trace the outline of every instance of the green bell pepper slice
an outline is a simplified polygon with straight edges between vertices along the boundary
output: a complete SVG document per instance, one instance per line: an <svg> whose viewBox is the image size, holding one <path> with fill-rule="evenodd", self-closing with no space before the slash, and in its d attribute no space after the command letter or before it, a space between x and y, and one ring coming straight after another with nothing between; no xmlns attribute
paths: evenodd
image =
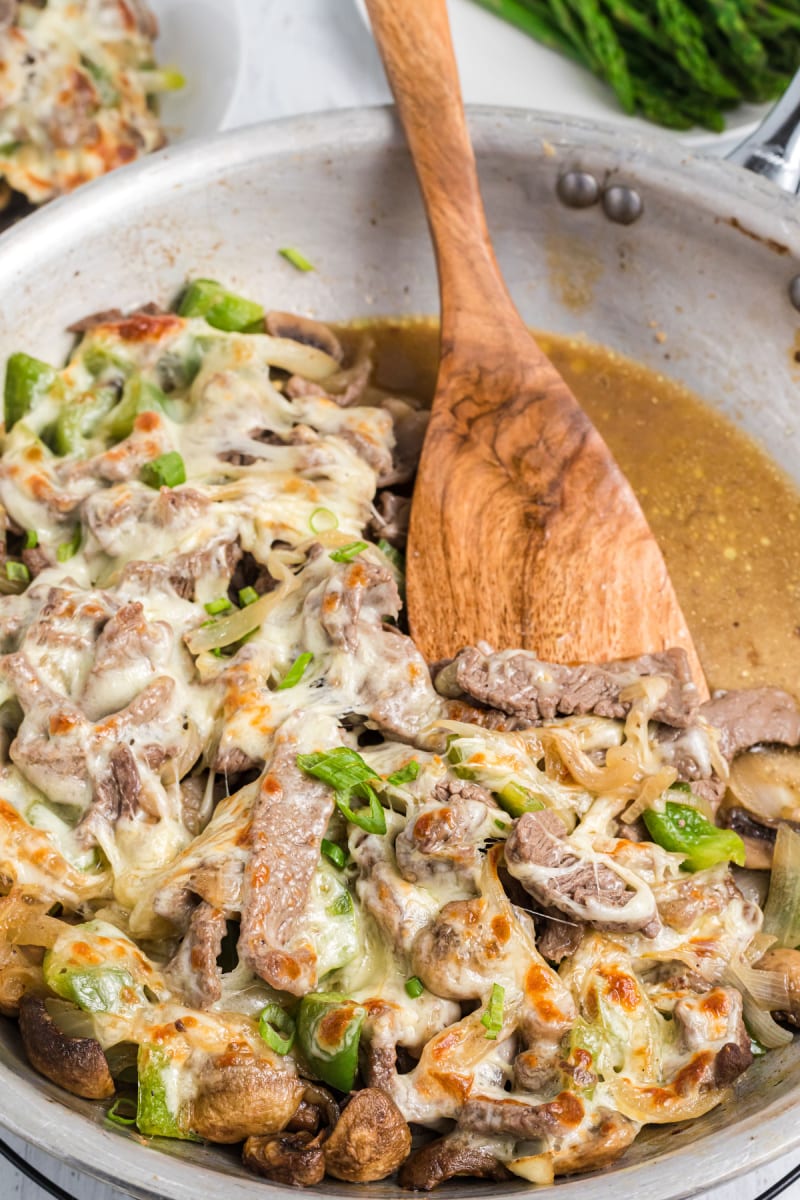
<svg viewBox="0 0 800 1200"><path fill-rule="evenodd" d="M52 960L46 961L44 973L47 984L62 997L73 1002L86 1012L106 1012L117 1013L139 1001L139 992L132 976L126 969L113 967L91 967L71 969L63 966L53 969Z"/></svg>
<svg viewBox="0 0 800 1200"><path fill-rule="evenodd" d="M98 424L114 405L114 398L108 389L92 393L87 393L81 396L75 396L64 402L52 430L51 444L55 453L61 456L80 454L84 451L84 441L93 435Z"/></svg>
<svg viewBox="0 0 800 1200"><path fill-rule="evenodd" d="M262 306L228 291L215 280L199 279L191 282L184 294L179 307L179 315L183 317L202 317L213 327L228 332L247 332L254 331L252 327L260 325L263 331L264 310Z"/></svg>
<svg viewBox="0 0 800 1200"><path fill-rule="evenodd" d="M57 373L49 364L20 352L11 355L7 362L4 389L4 415L6 431L10 431L16 423L29 413L35 405L37 400L51 388L57 379Z"/></svg>
<svg viewBox="0 0 800 1200"><path fill-rule="evenodd" d="M167 398L160 388L139 376L135 375L126 384L122 398L109 414L103 426L103 433L114 443L118 443L131 435L137 415L147 411L163 412Z"/></svg>
<svg viewBox="0 0 800 1200"><path fill-rule="evenodd" d="M513 818L518 818L527 812L540 811L546 806L530 790L512 781L494 792L500 806Z"/></svg>
<svg viewBox="0 0 800 1200"><path fill-rule="evenodd" d="M137 1061L138 1076L136 1125L141 1133L148 1136L161 1136L193 1141L199 1140L184 1125L174 1099L175 1089L170 1086L170 1073L173 1069L170 1057L162 1048L149 1043L142 1043L139 1047Z"/></svg>
<svg viewBox="0 0 800 1200"><path fill-rule="evenodd" d="M301 1002L297 1018L297 1044L311 1072L323 1082L343 1092L352 1091L358 1068L358 1050L361 1028L366 1015L365 1009L344 995L337 993L312 993L305 996Z"/></svg>
<svg viewBox="0 0 800 1200"><path fill-rule="evenodd" d="M742 867L745 862L745 848L741 838L733 831L716 827L693 807L667 800L662 811L648 810L644 812L643 818L648 831L654 842L668 851L684 855L683 867L691 871L697 871L713 867L719 863L731 861Z"/></svg>

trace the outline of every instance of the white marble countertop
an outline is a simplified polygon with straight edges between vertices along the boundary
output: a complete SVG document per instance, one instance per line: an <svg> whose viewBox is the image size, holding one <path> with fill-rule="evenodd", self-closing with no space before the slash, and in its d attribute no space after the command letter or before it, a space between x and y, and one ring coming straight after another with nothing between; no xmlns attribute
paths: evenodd
<svg viewBox="0 0 800 1200"><path fill-rule="evenodd" d="M385 103L390 97L374 45L351 0L229 0L231 5L238 4L243 35L243 69L224 121L227 128L257 120L325 109ZM47 1156L9 1137L9 1142L25 1159L77 1200L122 1200L128 1194L66 1169ZM798 1157L792 1154L770 1166L703 1194L703 1200L753 1200L793 1167ZM0 1200L43 1200L46 1193L0 1158ZM782 1194L790 1200L800 1200L800 1182ZM254 1183L254 1196L258 1196L258 1184Z"/></svg>

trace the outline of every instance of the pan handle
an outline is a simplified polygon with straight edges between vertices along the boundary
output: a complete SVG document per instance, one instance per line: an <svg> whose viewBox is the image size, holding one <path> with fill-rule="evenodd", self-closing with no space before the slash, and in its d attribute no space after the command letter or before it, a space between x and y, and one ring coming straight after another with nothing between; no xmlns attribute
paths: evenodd
<svg viewBox="0 0 800 1200"><path fill-rule="evenodd" d="M728 160L765 177L775 183L782 189L792 194L800 193L800 69L794 77L785 93L752 134L727 155Z"/></svg>

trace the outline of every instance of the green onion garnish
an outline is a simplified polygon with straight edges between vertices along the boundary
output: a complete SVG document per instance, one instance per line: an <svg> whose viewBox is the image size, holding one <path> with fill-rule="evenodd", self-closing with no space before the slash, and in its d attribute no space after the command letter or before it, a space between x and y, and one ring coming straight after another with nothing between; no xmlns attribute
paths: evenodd
<svg viewBox="0 0 800 1200"><path fill-rule="evenodd" d="M329 509L324 507L317 507L311 514L309 521L309 527L313 533L321 533L337 529L339 523L336 514Z"/></svg>
<svg viewBox="0 0 800 1200"><path fill-rule="evenodd" d="M351 896L348 891L343 891L326 909L326 914L330 916L341 916L348 915L353 912L353 904Z"/></svg>
<svg viewBox="0 0 800 1200"><path fill-rule="evenodd" d="M27 530L25 536L24 548L29 549L36 548L39 543L39 537L36 530Z"/></svg>
<svg viewBox="0 0 800 1200"><path fill-rule="evenodd" d="M76 554L80 548L82 537L82 531L80 526L77 526L70 541L58 545L56 553L58 562L66 562Z"/></svg>
<svg viewBox="0 0 800 1200"><path fill-rule="evenodd" d="M387 777L386 782L391 785L398 786L416 779L419 773L420 766L417 760L412 760L400 769Z"/></svg>
<svg viewBox="0 0 800 1200"><path fill-rule="evenodd" d="M355 557L368 547L368 543L361 541L355 541L331 552L329 556L333 561L344 563L352 561Z"/></svg>
<svg viewBox="0 0 800 1200"><path fill-rule="evenodd" d="M170 488L175 487L186 482L186 473L184 461L178 451L170 451L143 465L140 478L147 486L157 489L163 486Z"/></svg>
<svg viewBox="0 0 800 1200"><path fill-rule="evenodd" d="M113 1124L123 1127L128 1127L136 1124L136 1105L134 1101L127 1097L119 1097L110 1108L106 1114L106 1119ZM129 1111L132 1115L124 1116L121 1110L126 1105Z"/></svg>
<svg viewBox="0 0 800 1200"><path fill-rule="evenodd" d="M298 270L304 272L309 272L314 270L313 265L297 250L291 247L279 248L278 253L290 263Z"/></svg>
<svg viewBox="0 0 800 1200"><path fill-rule="evenodd" d="M259 1033L261 1037L272 1050L279 1054L284 1055L291 1049L295 1038L295 1023L292 1017L278 1004L270 1001L262 1010L259 1017Z"/></svg>
<svg viewBox="0 0 800 1200"><path fill-rule="evenodd" d="M505 988L493 982L489 1001L486 1010L480 1019L486 1030L485 1037L492 1040L496 1039L502 1028Z"/></svg>
<svg viewBox="0 0 800 1200"><path fill-rule="evenodd" d="M297 764L302 770L327 784L335 790L335 802L340 811L347 820L369 833L383 834L387 831L384 810L376 793L370 785L373 781L380 784L380 779L357 752L347 747L339 747L329 752L319 752L297 756ZM367 801L369 808L354 810L349 801L354 797Z"/></svg>
<svg viewBox="0 0 800 1200"><path fill-rule="evenodd" d="M6 562L5 567L7 579L12 582L23 583L28 583L30 580L30 571L24 563L11 560Z"/></svg>
<svg viewBox="0 0 800 1200"><path fill-rule="evenodd" d="M337 868L343 869L347 860L347 854L339 845L323 837L320 844L321 853L327 857Z"/></svg>
<svg viewBox="0 0 800 1200"><path fill-rule="evenodd" d="M248 586L241 589L238 594L241 607L246 607L255 602L260 597L253 587Z"/></svg>
<svg viewBox="0 0 800 1200"><path fill-rule="evenodd" d="M221 596L204 604L205 611L213 616L225 612L233 607L230 599L226 596Z"/></svg>
<svg viewBox="0 0 800 1200"><path fill-rule="evenodd" d="M416 976L411 976L405 983L404 987L408 996L413 999L419 998L424 993L424 986L421 980Z"/></svg>
<svg viewBox="0 0 800 1200"><path fill-rule="evenodd" d="M276 690L283 690L291 688L297 685L301 680L307 668L313 660L313 656L311 652L306 652L298 656L279 685Z"/></svg>

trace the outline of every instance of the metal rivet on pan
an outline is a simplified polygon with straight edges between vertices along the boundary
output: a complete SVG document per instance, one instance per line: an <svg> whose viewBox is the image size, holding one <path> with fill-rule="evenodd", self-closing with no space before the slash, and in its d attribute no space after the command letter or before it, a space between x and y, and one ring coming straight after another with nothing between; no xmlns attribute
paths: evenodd
<svg viewBox="0 0 800 1200"><path fill-rule="evenodd" d="M596 178L588 172L577 170L572 170L559 177L557 184L557 194L559 198L566 206L574 208L583 208L588 207L596 203L600 196L600 186Z"/></svg>
<svg viewBox="0 0 800 1200"><path fill-rule="evenodd" d="M640 194L632 188L621 185L613 185L604 191L602 197L602 205L605 215L611 220L619 224L628 225L636 221L642 215L644 207Z"/></svg>
<svg viewBox="0 0 800 1200"><path fill-rule="evenodd" d="M790 300L795 309L800 310L800 275L796 275L790 282L788 290Z"/></svg>

